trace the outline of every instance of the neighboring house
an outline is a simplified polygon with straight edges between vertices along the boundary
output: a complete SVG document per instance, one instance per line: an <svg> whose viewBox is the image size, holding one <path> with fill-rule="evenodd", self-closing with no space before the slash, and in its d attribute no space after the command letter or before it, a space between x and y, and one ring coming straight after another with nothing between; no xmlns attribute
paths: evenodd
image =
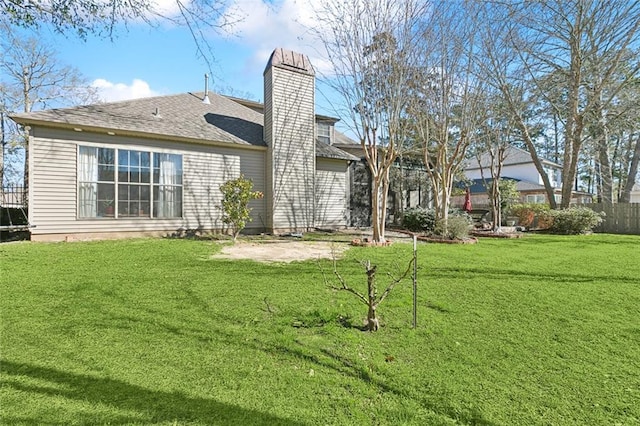
<svg viewBox="0 0 640 426"><path fill-rule="evenodd" d="M272 54L264 72L264 105L208 93L190 93L13 115L14 121L28 128L30 140L29 220L33 240L55 240L79 238L107 238L147 234L162 235L197 230L222 230L219 185L242 174L253 181L255 190L264 192L265 198L251 201L253 221L248 224L247 231L276 233L303 232L316 228L341 228L349 224L349 193L348 166L356 157L328 144L332 137L343 138L332 126L338 119L316 115L314 104L315 82L314 70L305 55L277 48Z"/></svg>
<svg viewBox="0 0 640 426"><path fill-rule="evenodd" d="M520 194L520 201L524 203L547 203L548 200L542 177L538 171L529 152L515 147L508 147L500 178L507 178L516 181L516 188ZM472 205L484 206L490 204L484 182L491 183L490 160L490 154L483 154L480 158L467 161L464 171L466 178L472 181L470 189L472 200ZM563 167L559 164L542 158L542 163L553 188L556 202L561 202L562 171ZM575 191L572 196L572 203L587 203L592 201L592 195L588 193ZM464 196L455 196L452 205L461 205L464 201Z"/></svg>

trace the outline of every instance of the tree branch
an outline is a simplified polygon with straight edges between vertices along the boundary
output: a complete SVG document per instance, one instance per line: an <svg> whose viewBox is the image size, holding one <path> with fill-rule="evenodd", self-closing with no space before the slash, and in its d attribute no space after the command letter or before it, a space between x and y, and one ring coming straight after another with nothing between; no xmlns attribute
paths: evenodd
<svg viewBox="0 0 640 426"><path fill-rule="evenodd" d="M392 281L385 290L380 296L378 300L375 304L376 307L386 298L396 285L405 279L412 269L413 263L415 259L413 257L409 262L407 268L401 276L394 278L390 273L388 274L392 279Z"/></svg>

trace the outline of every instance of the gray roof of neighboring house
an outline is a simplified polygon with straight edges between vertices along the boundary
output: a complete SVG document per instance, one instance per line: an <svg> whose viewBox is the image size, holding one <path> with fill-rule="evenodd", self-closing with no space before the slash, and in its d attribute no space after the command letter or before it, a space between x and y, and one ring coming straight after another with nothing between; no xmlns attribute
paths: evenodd
<svg viewBox="0 0 640 426"><path fill-rule="evenodd" d="M533 182L521 180L513 178L508 177L504 177L501 179L512 180L516 182L516 190L520 192L546 191L544 186ZM487 191L484 180L482 178L472 179L470 189L471 194L484 193ZM489 184L493 181L490 177L486 179L487 184Z"/></svg>
<svg viewBox="0 0 640 426"><path fill-rule="evenodd" d="M187 93L60 109L53 109L12 115L11 119L23 125L39 125L48 127L79 128L89 131L108 131L121 134L172 139L189 140L200 143L225 143L244 146L266 147L263 137L263 114L235 100L213 93L208 94L209 104L203 103L204 93L192 93ZM357 158L339 149L317 142L316 152L318 157L352 160Z"/></svg>
<svg viewBox="0 0 640 426"><path fill-rule="evenodd" d="M361 147L360 143L357 142L353 140L345 135L341 133L336 131L335 134L335 140L334 145L335 145L341 148L342 147L348 148Z"/></svg>
<svg viewBox="0 0 640 426"><path fill-rule="evenodd" d="M539 184L532 182L519 180L516 184L516 190L520 192L527 191L544 191L546 190L544 186L544 185Z"/></svg>
<svg viewBox="0 0 640 426"><path fill-rule="evenodd" d="M529 152L516 147L510 146L507 150L506 156L503 165L512 165L532 163L532 158ZM480 164L482 168L490 167L491 161L490 154L486 153L480 157ZM466 166L466 170L479 169L478 159L474 159L467 161ZM542 158L543 164L559 167L563 167L561 165L552 161Z"/></svg>
<svg viewBox="0 0 640 426"><path fill-rule="evenodd" d="M321 141L316 141L316 157L339 159L353 161L358 161L359 158L336 147L325 143Z"/></svg>

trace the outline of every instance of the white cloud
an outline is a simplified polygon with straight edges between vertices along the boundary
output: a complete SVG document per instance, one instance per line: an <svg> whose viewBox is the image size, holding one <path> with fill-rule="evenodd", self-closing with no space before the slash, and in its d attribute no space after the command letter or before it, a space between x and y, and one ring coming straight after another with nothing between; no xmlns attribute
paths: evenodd
<svg viewBox="0 0 640 426"><path fill-rule="evenodd" d="M150 0L154 10L158 13L166 17L174 17L180 15L180 8L176 0ZM183 1L183 6L188 7L191 1Z"/></svg>
<svg viewBox="0 0 640 426"><path fill-rule="evenodd" d="M315 17L313 2L294 0L280 0L276 1L264 0L235 0L228 10L230 13L243 19L232 27L232 35L237 37L239 43L249 46L255 51L250 62L247 66L254 69L264 67L273 49L279 47L303 53L310 57L312 63L317 71L325 71L329 65L323 54L324 50L313 29L318 27Z"/></svg>
<svg viewBox="0 0 640 426"><path fill-rule="evenodd" d="M131 84L119 83L114 83L104 79L97 79L92 82L91 86L95 88L98 92L98 95L102 101L109 102L157 96L159 93L151 89L148 83L139 79L134 79Z"/></svg>

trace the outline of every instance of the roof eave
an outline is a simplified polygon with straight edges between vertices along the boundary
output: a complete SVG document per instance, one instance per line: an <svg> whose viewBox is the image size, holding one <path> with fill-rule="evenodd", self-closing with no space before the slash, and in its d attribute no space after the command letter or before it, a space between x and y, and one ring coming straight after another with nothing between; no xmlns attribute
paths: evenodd
<svg viewBox="0 0 640 426"><path fill-rule="evenodd" d="M249 144L245 144L185 137L184 136L134 131L125 129L111 128L95 126L77 125L79 124L53 122L44 120L30 119L18 116L9 116L15 122L24 126L50 128L75 131L80 132L86 132L102 134L106 134L112 136L124 136L167 141L179 142L202 145L213 146L235 147L243 149L264 151L268 150L266 146L260 146Z"/></svg>

